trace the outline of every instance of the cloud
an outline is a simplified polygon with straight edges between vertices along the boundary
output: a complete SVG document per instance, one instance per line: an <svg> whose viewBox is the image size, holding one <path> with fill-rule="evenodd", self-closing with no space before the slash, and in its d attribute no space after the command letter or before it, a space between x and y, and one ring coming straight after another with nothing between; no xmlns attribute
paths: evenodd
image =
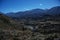
<svg viewBox="0 0 60 40"><path fill-rule="evenodd" d="M40 4L40 6L42 5L44 4Z"/></svg>

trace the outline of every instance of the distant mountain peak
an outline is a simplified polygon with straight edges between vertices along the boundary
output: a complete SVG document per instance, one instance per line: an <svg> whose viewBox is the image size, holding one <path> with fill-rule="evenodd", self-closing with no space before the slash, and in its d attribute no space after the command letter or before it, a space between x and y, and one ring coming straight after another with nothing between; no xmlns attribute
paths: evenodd
<svg viewBox="0 0 60 40"><path fill-rule="evenodd" d="M55 6L57 7L54 7L48 10L47 12L50 14L57 15L55 14L60 14L60 6Z"/></svg>
<svg viewBox="0 0 60 40"><path fill-rule="evenodd" d="M56 7L52 7L55 8L60 8L60 6L54 6Z"/></svg>

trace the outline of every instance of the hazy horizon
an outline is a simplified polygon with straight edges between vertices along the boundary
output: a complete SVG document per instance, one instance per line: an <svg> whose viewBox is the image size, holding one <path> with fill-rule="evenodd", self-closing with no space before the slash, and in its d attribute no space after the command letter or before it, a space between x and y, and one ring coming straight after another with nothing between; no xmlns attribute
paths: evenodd
<svg viewBox="0 0 60 40"><path fill-rule="evenodd" d="M4 13L13 12L24 11L34 9L38 8L41 9L49 9L56 6L60 6L60 0L0 0L0 11Z"/></svg>

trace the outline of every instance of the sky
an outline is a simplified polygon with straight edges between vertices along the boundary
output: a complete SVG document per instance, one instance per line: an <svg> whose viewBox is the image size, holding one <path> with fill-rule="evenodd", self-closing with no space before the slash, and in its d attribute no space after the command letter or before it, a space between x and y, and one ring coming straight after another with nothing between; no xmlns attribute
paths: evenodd
<svg viewBox="0 0 60 40"><path fill-rule="evenodd" d="M29 10L37 8L44 9L48 9L56 6L60 6L60 0L0 0L0 12L6 13L11 12L15 12L22 11Z"/></svg>

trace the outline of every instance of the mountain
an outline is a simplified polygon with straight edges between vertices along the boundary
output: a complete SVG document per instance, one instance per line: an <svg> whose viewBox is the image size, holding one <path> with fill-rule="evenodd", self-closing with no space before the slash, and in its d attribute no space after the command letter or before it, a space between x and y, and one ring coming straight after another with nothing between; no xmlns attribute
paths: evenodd
<svg viewBox="0 0 60 40"><path fill-rule="evenodd" d="M22 18L34 18L39 17L43 15L45 11L41 9L37 9L39 8L35 9L34 9L26 11L14 13L7 13L6 15L10 17L19 19Z"/></svg>
<svg viewBox="0 0 60 40"><path fill-rule="evenodd" d="M13 18L14 19L36 19L34 20L39 19L44 15L48 15L47 14L51 16L52 15L60 15L60 6L55 6L57 7L54 7L50 9L46 10L40 9L39 8L26 11L13 13L7 13L6 15Z"/></svg>
<svg viewBox="0 0 60 40"><path fill-rule="evenodd" d="M47 11L49 14L56 15L60 14L60 6L56 6L58 7L54 7L50 9Z"/></svg>

